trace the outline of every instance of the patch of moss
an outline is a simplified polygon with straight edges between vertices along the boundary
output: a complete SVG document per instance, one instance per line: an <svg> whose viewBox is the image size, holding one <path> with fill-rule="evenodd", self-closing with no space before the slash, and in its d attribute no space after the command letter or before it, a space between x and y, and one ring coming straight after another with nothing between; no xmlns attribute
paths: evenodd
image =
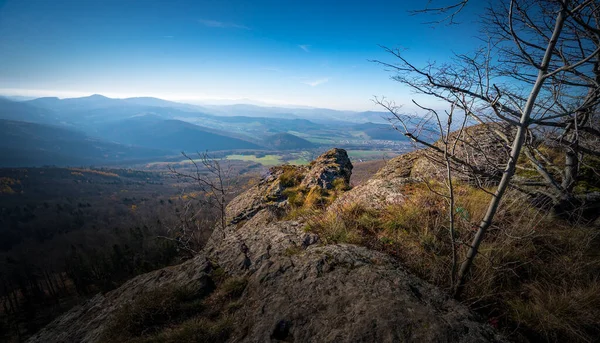
<svg viewBox="0 0 600 343"><path fill-rule="evenodd" d="M289 247L284 251L284 255L289 257L292 256L297 255L303 252L304 251L302 248L302 247L294 245L294 246Z"/></svg>

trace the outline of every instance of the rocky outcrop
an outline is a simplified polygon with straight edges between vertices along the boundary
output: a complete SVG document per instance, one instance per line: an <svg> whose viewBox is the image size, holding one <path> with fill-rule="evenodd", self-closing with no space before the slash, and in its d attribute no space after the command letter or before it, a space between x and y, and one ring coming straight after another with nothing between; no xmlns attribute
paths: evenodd
<svg viewBox="0 0 600 343"><path fill-rule="evenodd" d="M244 306L236 313L244 336L237 339L244 342L290 341L297 342L392 342L407 341L422 342L429 341L482 342L499 340L492 328L477 321L467 308L452 300L440 290L407 273L400 265L387 255L354 245L334 245L320 246L318 236L304 232L302 223L294 221L276 222L265 226L250 221L230 235L209 255L231 273L249 276L249 283L243 299Z"/></svg>
<svg viewBox="0 0 600 343"><path fill-rule="evenodd" d="M370 179L366 182L352 189L336 200L329 208L330 211L337 211L341 207L353 204L358 204L365 208L381 209L386 206L401 203L407 198L400 190L402 186L409 183L418 182L416 179L411 177L412 171L416 161L423 157L424 150L420 150L396 157L390 160Z"/></svg>
<svg viewBox="0 0 600 343"><path fill-rule="evenodd" d="M345 150L333 148L320 156L312 162L310 170L303 179L301 184L303 187L310 188L317 186L321 187L325 189L330 189L334 187L334 180L340 179L347 185L349 184L353 166Z"/></svg>
<svg viewBox="0 0 600 343"><path fill-rule="evenodd" d="M514 134L515 128L506 124L495 123L487 125L477 125L465 128L464 130L451 133L448 140L448 146L450 151L454 150L454 154L458 162L453 162L452 166L455 177L467 182L473 181L476 175L483 182L494 183L498 181L508 160L511 147L500 137L505 136L510 140ZM412 177L428 179L433 178L445 178L446 172L445 162L442 154L431 148L420 150L420 156L414 162L411 172ZM439 141L433 145L444 150L443 142Z"/></svg>
<svg viewBox="0 0 600 343"><path fill-rule="evenodd" d="M102 335L109 322L118 309L124 305L134 300L143 293L150 292L162 287L169 287L173 285L196 288L198 291L207 290L213 286L209 275L213 265L202 255L198 256L179 265L165 268L135 277L127 282L117 289L106 294L99 294L81 305L75 307L55 320L29 339L28 342L59 342L63 343L78 342L102 342Z"/></svg>
<svg viewBox="0 0 600 343"><path fill-rule="evenodd" d="M304 231L304 222L296 220L280 220L280 212L288 207L285 191L286 187L333 187L337 179L348 183L352 167L344 150L336 149L323 154L310 168L296 167L275 168L257 185L233 201L228 207L229 225L224 229L215 231L209 243L198 256L178 266L167 268L136 277L114 291L96 297L63 315L32 338L29 342L99 342L102 332L117 310L143 292L175 284L184 284L209 293L217 267L230 275L246 278L247 283L231 319L236 323L228 341L235 342L451 342L489 342L502 340L493 328L481 322L464 306L456 302L439 289L410 274L390 256L358 246L345 244L322 245L317 235ZM406 175L401 162L397 160L397 168L389 165L377 175L380 182L396 182Z"/></svg>
<svg viewBox="0 0 600 343"><path fill-rule="evenodd" d="M335 201L329 209L331 211L336 211L342 206L346 206L350 204L359 204L365 208L380 209L389 205L400 204L406 200L406 195L402 192L403 186L413 183L421 183L423 179L446 179L446 166L441 153L433 148L426 148L398 156L390 160L368 181L354 188ZM450 135L449 144L451 149L456 142L455 157L471 166L466 166L457 162L452 163L453 177L466 182L473 182L476 176L482 183L493 183L498 180L507 161L510 147L499 137L498 133L510 137L512 132L510 127L498 125L476 125L465 129L461 132L455 132ZM433 145L443 150L443 144L438 141Z"/></svg>

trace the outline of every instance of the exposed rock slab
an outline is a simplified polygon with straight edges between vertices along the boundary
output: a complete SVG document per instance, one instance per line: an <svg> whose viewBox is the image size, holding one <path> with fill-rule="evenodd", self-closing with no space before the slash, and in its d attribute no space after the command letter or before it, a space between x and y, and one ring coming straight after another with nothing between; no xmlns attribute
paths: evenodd
<svg viewBox="0 0 600 343"><path fill-rule="evenodd" d="M240 300L240 307L233 315L236 329L229 338L230 342L460 342L493 342L502 340L493 328L479 321L467 308L448 297L444 292L410 274L392 258L385 254L354 245L319 245L319 236L305 231L302 221L278 221L278 212L287 205L282 193L281 173L276 171L250 190L233 201L228 208L229 226L214 232L209 243L197 257L178 266L163 269L136 277L105 296L99 295L66 313L29 340L33 342L99 342L102 332L119 307L135 299L139 294L174 284L205 288L211 285L211 270L217 265L231 275L247 277L248 283ZM335 179L349 180L352 164L344 162L345 151L337 150L320 160L324 162L333 156L332 163L313 164L301 182L308 187L332 185ZM391 183L406 180L405 173L391 167L368 186L375 189L383 185L376 182ZM391 201L384 196L382 202Z"/></svg>
<svg viewBox="0 0 600 343"><path fill-rule="evenodd" d="M76 342L102 342L101 337L108 323L119 308L125 304L132 301L141 294L155 290L162 287L168 287L173 285L193 287L199 290L211 287L212 283L208 276L213 266L202 254L177 266L168 267L135 277L116 289L103 295L99 294L81 305L75 307L55 320L33 336L29 338L28 342L48 343L53 342L69 343Z"/></svg>

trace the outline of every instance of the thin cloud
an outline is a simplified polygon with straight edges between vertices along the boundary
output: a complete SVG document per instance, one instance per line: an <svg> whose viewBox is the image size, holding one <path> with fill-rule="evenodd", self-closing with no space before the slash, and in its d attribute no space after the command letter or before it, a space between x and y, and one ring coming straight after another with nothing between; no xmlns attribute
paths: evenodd
<svg viewBox="0 0 600 343"><path fill-rule="evenodd" d="M314 87L325 83L329 81L329 78L321 78L323 79L318 79L313 81L309 81L303 82L303 83L312 87Z"/></svg>
<svg viewBox="0 0 600 343"><path fill-rule="evenodd" d="M304 45L298 45L298 47L308 53L309 51L310 53L309 47L310 49L310 45L302 44Z"/></svg>
<svg viewBox="0 0 600 343"><path fill-rule="evenodd" d="M263 67L259 69L261 69L261 70L273 72L280 73L283 71L279 68L271 67Z"/></svg>
<svg viewBox="0 0 600 343"><path fill-rule="evenodd" d="M224 22L215 20L203 19L199 19L198 22L203 25L207 27L216 28L232 28L239 29L250 30L250 28L244 25L239 24L230 22Z"/></svg>

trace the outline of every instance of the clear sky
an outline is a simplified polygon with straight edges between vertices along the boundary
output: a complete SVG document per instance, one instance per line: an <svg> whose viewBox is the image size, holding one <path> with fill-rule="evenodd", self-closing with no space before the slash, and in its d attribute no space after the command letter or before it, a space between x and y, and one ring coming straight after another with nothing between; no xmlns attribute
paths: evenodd
<svg viewBox="0 0 600 343"><path fill-rule="evenodd" d="M409 15L407 11L422 7L427 1L396 1L363 0L359 1L217 0L212 1L96 0L0 0L0 94L13 95L70 97L98 93L113 97L152 96L173 100L248 99L276 104L288 104L356 110L376 109L371 100L374 95L390 97L400 103L409 103L411 94L389 79L389 73L369 59L394 60L377 45L408 48L407 56L416 61L445 60L453 52L467 52L480 43L475 38L477 27L468 14L480 11L480 1L474 1L463 15L461 25L451 26L422 24L429 18ZM437 4L449 3L441 0Z"/></svg>

